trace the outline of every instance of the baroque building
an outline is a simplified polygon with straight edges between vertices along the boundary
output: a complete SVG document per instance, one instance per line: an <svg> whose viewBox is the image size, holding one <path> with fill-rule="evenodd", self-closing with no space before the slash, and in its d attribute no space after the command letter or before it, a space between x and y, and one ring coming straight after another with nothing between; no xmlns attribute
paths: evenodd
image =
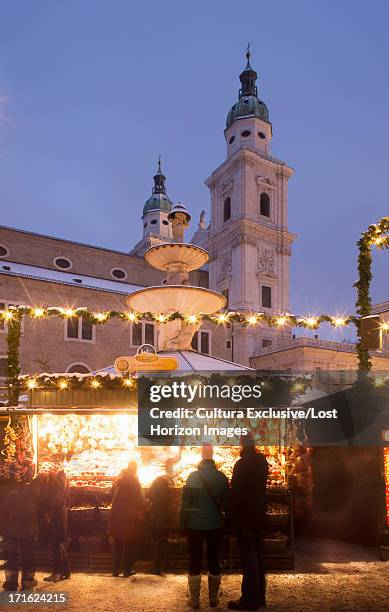
<svg viewBox="0 0 389 612"><path fill-rule="evenodd" d="M226 148L226 159L211 175L206 181L211 197L211 222L207 238L203 242L203 246L210 252L209 281L210 288L224 293L231 309L245 311L263 311L269 313L286 313L289 309L289 263L294 235L288 231L288 181L294 172L286 163L271 156L272 127L267 106L258 96L256 71L251 67L249 50L246 55L247 64L240 76L239 98L228 113L225 132ZM264 347L270 346L280 339L285 340L289 333L264 326L259 330L236 326L234 333L234 358L242 363Z"/></svg>

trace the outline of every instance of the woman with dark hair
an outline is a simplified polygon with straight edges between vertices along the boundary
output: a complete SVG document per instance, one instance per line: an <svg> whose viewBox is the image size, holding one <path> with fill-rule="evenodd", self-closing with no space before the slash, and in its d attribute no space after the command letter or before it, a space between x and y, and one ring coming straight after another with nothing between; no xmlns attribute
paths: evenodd
<svg viewBox="0 0 389 612"><path fill-rule="evenodd" d="M220 548L222 539L224 523L224 515L227 508L229 493L229 485L226 476L218 470L213 459L213 450L211 445L205 444L202 450L202 459L197 470L190 474L183 489L180 516L180 522L182 527L186 528L190 561L189 566L188 586L190 595L189 604L194 610L200 607L201 571L204 544L205 542L208 566L208 589L210 606L215 608L218 604L221 579L220 570Z"/></svg>
<svg viewBox="0 0 389 612"><path fill-rule="evenodd" d="M44 578L45 581L54 582L70 578L70 570L67 552L65 546L67 538L67 511L68 481L65 472L63 470L56 472L49 473L49 498L42 510L42 534L48 543L52 552L53 560L53 572L48 576Z"/></svg>
<svg viewBox="0 0 389 612"><path fill-rule="evenodd" d="M145 508L145 501L143 495L141 486L137 474L137 464L134 462L130 462L127 469L123 470L114 485L113 494L112 507L109 518L108 529L108 533L112 540L113 564L112 575L116 577L120 574L123 558L123 577L129 577L136 573L133 567L135 560L135 554L136 542L141 538L144 526Z"/></svg>

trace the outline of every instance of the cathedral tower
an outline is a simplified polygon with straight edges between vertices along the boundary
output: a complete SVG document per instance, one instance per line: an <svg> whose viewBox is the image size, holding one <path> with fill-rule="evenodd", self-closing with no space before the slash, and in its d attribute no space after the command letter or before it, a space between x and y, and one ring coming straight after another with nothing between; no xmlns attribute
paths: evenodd
<svg viewBox="0 0 389 612"><path fill-rule="evenodd" d="M256 83L257 74L250 64L250 49L246 54L247 64L240 76L239 98L228 113L225 132L227 158L206 181L211 194L211 223L206 247L210 252L209 278L210 288L220 291L227 297L230 309L271 313L286 313L289 307L289 260L291 253L291 245L296 236L288 231L287 206L288 181L294 172L285 163L271 156L270 149L272 130L267 106L259 97ZM233 360L245 364L252 355L259 354L265 348L286 339L289 332L264 326L252 328L234 325L233 343L234 347Z"/></svg>
<svg viewBox="0 0 389 612"><path fill-rule="evenodd" d="M168 196L165 184L166 178L162 171L161 158L159 158L157 172L154 177L154 185L151 196L147 200L143 208L142 222L143 224L143 239L137 243L131 253L135 255L143 255L147 249L158 244L171 241L172 237L172 227L171 223L168 219L168 214L172 207L172 203Z"/></svg>

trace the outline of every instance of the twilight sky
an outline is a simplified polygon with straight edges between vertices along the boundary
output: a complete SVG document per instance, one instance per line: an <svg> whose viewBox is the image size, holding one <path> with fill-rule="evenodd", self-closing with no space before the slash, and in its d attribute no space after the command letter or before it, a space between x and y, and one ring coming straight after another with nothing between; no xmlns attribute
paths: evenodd
<svg viewBox="0 0 389 612"><path fill-rule="evenodd" d="M389 4L384 0L300 1L255 2L249 3L226 0L131 2L124 0L47 1L3 0L0 9L0 176L1 224L127 251L141 237L141 210L151 190L158 153L162 154L169 196L185 203L194 215L193 230L202 207L209 211L209 194L202 181L225 159L224 131L226 114L238 95L238 76L244 65L244 52L248 39L252 44L252 63L259 75L259 92L269 107L273 129L272 153L296 169L289 190L289 227L298 234L291 261L291 308L297 314L352 311L355 300L352 284L356 277L356 241L361 231L389 212L388 183L389 101L387 24L389 19ZM374 258L374 301L388 299L388 253L378 251Z"/></svg>

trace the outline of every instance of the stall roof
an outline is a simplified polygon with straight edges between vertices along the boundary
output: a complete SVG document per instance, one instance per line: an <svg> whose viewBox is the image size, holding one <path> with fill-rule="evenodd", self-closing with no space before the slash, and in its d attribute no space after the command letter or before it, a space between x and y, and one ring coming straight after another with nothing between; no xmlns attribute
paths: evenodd
<svg viewBox="0 0 389 612"><path fill-rule="evenodd" d="M179 364L179 368L171 375L176 375L185 372L218 372L229 371L250 372L254 372L254 369L240 364L235 363L208 355L202 354L195 351L173 351L169 352L158 353L166 357L175 357ZM94 374L103 373L115 374L114 366L109 366L94 373Z"/></svg>

